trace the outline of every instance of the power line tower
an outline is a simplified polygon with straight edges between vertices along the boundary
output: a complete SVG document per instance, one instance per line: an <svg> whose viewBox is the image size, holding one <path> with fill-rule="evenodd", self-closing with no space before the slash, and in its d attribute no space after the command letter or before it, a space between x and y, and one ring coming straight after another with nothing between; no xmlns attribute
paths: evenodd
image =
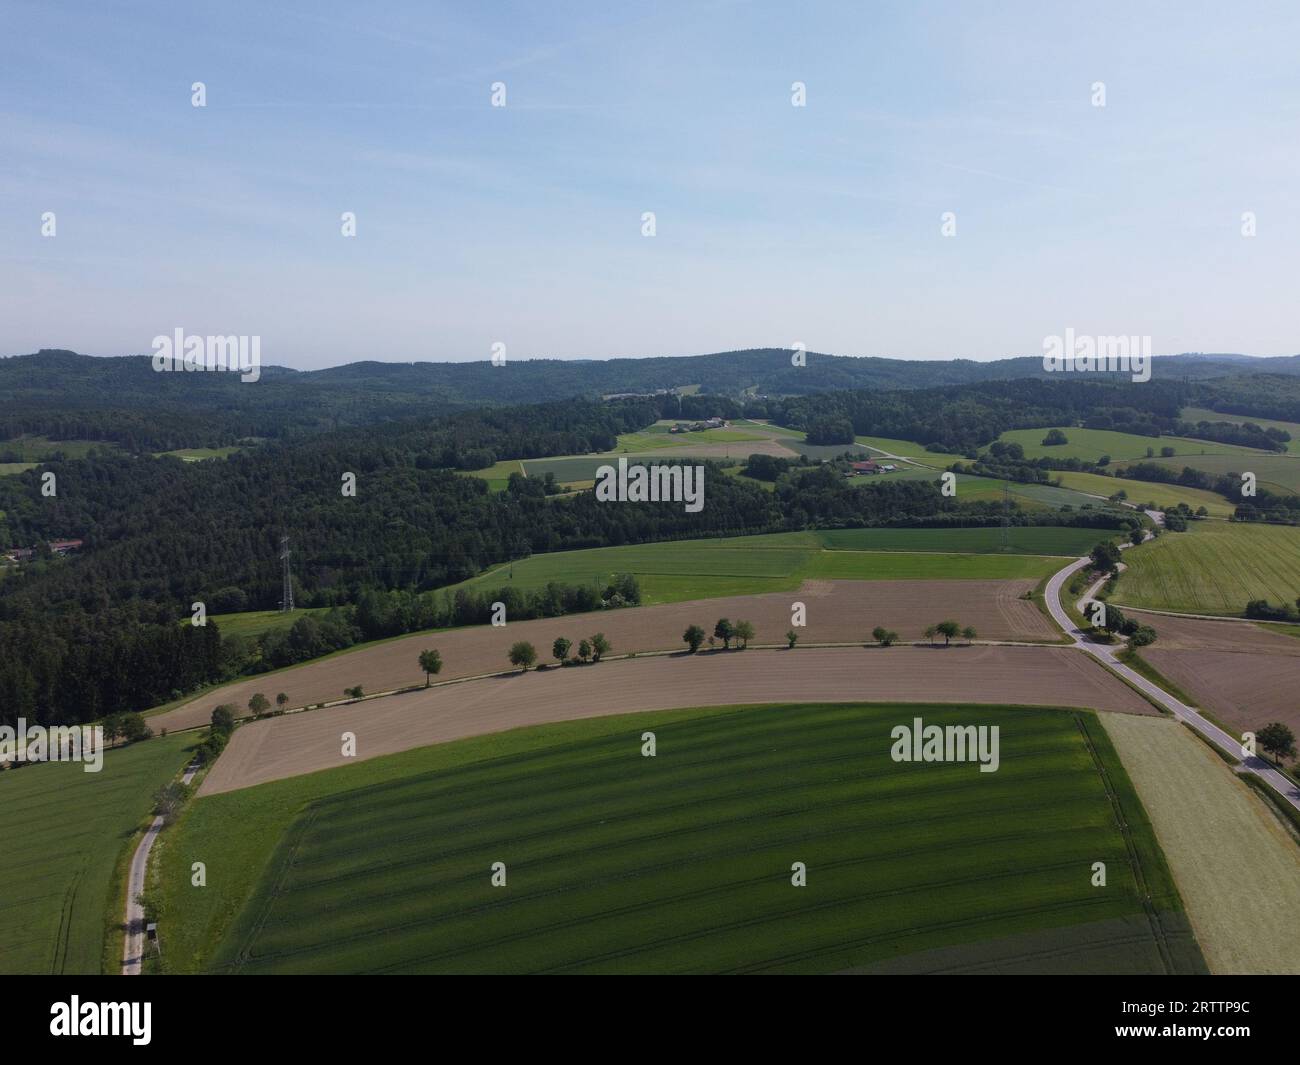
<svg viewBox="0 0 1300 1065"><path fill-rule="evenodd" d="M290 569L290 556L289 539L287 535L280 538L280 557L282 564L282 575L283 585L281 607L281 612L292 612L294 608L293 593Z"/></svg>

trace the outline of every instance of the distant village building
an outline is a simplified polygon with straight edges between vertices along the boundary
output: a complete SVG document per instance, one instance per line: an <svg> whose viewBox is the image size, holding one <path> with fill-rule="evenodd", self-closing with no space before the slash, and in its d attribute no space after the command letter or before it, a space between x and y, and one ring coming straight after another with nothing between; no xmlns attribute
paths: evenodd
<svg viewBox="0 0 1300 1065"><path fill-rule="evenodd" d="M854 475L877 474L882 472L882 466L871 460L852 462L851 467Z"/></svg>
<svg viewBox="0 0 1300 1065"><path fill-rule="evenodd" d="M36 548L15 548L6 549L2 557L12 563L19 563L31 561L36 555ZM65 555L72 551L80 549L83 545L83 541L79 539L49 541L48 545L52 553L60 555Z"/></svg>

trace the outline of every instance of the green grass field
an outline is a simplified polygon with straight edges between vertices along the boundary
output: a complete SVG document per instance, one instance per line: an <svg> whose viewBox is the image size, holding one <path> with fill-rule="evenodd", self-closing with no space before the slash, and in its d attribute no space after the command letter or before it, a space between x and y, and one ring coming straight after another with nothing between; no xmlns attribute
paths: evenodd
<svg viewBox="0 0 1300 1065"><path fill-rule="evenodd" d="M1063 445L1044 446L1042 442L1049 428L1007 431L998 438L1004 442L1021 444L1027 457L1076 458L1093 461L1107 453L1113 461L1145 459L1149 447L1158 458L1163 447L1174 447L1177 456L1233 454L1257 455L1261 452L1233 445L1166 436L1156 438L1112 431L1087 429L1064 426L1060 427L1069 440Z"/></svg>
<svg viewBox="0 0 1300 1065"><path fill-rule="evenodd" d="M29 469L35 468L38 464L34 462L15 462L13 463L0 463L0 476L14 475L24 472Z"/></svg>
<svg viewBox="0 0 1300 1065"><path fill-rule="evenodd" d="M618 435L615 454L661 451L670 448L686 448L705 443L740 443L766 440L776 435L755 423L742 427L730 427L726 429L714 429L676 434L669 432L676 421L660 421L639 432Z"/></svg>
<svg viewBox="0 0 1300 1065"><path fill-rule="evenodd" d="M573 722L460 741L195 801L163 851L160 930L168 970L239 973L834 972L954 945L1000 957L1007 937L1028 937L1037 965L1078 971L1080 942L1111 926L1118 931L1086 955L1092 971L1204 971L1150 825L1103 730L1092 713L991 707L810 705L678 711ZM918 716L928 723L998 724L1002 767L986 775L970 764L892 762L890 730ZM222 871L204 889L190 887L191 861ZM656 732L658 757L641 757L642 732ZM1091 887L1092 862L1107 863L1107 887ZM489 884L492 863L506 863L507 886ZM791 885L793 862L806 864L807 887Z"/></svg>
<svg viewBox="0 0 1300 1065"><path fill-rule="evenodd" d="M241 446L228 446L220 448L185 448L159 453L155 453L155 457L171 456L180 458L185 461L200 461L215 458L224 458L244 450Z"/></svg>
<svg viewBox="0 0 1300 1065"><path fill-rule="evenodd" d="M79 763L53 763L0 772L0 839L4 840L5 860L0 865L0 974L96 974L101 972L110 925L121 923L120 906L125 900L123 884L114 882L115 867L151 811L153 793L181 769L195 737L172 735L105 752L103 767L99 773L87 773ZM115 887L123 892L121 900L113 894Z"/></svg>
<svg viewBox="0 0 1300 1065"><path fill-rule="evenodd" d="M1294 494L1300 492L1300 456L1294 455L1252 452L1245 454L1213 454L1151 460L1176 472L1188 466L1215 476L1252 472L1256 475L1258 487L1279 494Z"/></svg>
<svg viewBox="0 0 1300 1065"><path fill-rule="evenodd" d="M225 614L209 615L209 620L217 623L222 636L236 635L248 637L261 635L272 630L291 627L299 618L309 615L329 613L329 607L299 608L288 614L277 611L253 611ZM181 624L189 624L189 619L184 619Z"/></svg>
<svg viewBox="0 0 1300 1065"><path fill-rule="evenodd" d="M911 458L922 464L932 466L941 470L954 463L970 461L961 455L949 453L927 451L922 444L908 440L870 436L856 436L855 440L860 444L872 449L905 458Z"/></svg>
<svg viewBox="0 0 1300 1065"><path fill-rule="evenodd" d="M118 446L112 442L88 440L58 440L39 435L25 434L8 440L0 440L0 453L18 453L21 457L19 461L26 463L40 463L55 453L61 452L69 459L84 458L93 447L107 451L119 451Z"/></svg>
<svg viewBox="0 0 1300 1065"><path fill-rule="evenodd" d="M1276 428L1284 430L1292 436L1292 440L1287 444L1287 451L1292 454L1300 454L1300 423L1222 413L1205 408L1185 407L1179 415L1182 420L1194 422L1203 420L1213 422L1228 422L1236 424L1251 422L1263 428Z"/></svg>
<svg viewBox="0 0 1300 1065"><path fill-rule="evenodd" d="M658 543L541 554L513 563L513 578L509 578L510 567L497 567L457 587L497 588L509 581L524 590L544 587L549 581L606 584L615 573L628 572L637 575L646 604L796 589L805 578L878 580L889 579L1038 579L1060 568L1060 557L1081 555L1106 536L1103 531L1048 527L1009 529L1010 552L998 554L1001 529L879 530L874 529L792 533ZM825 537L835 537L833 551Z"/></svg>
<svg viewBox="0 0 1300 1065"><path fill-rule="evenodd" d="M1204 505L1211 517L1230 517L1236 506L1214 492L1198 489L1087 473L1063 471L1053 473L1053 477L1059 477L1064 487L1098 495L1108 496L1122 489L1128 493L1128 501L1137 504L1154 501L1160 510L1184 502L1194 510Z"/></svg>
<svg viewBox="0 0 1300 1065"><path fill-rule="evenodd" d="M1266 598L1275 603L1293 603L1300 594L1300 528L1294 527L1205 521L1191 524L1187 533L1167 533L1154 542L1124 552L1128 570L1122 574L1111 600L1117 604L1181 612L1241 616L1249 599Z"/></svg>

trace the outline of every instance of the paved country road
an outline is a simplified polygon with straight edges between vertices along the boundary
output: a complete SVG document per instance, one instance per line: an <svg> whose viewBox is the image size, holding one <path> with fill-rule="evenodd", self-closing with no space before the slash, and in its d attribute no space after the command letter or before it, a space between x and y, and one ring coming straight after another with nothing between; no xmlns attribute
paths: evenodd
<svg viewBox="0 0 1300 1065"><path fill-rule="evenodd" d="M122 975L139 975L145 947L145 919L143 909L137 900L144 889L149 856L155 841L164 824L162 816L156 816L146 831L132 858L128 880L125 918L126 930L122 968ZM183 784L190 784L199 768L196 763L187 768L182 778Z"/></svg>
<svg viewBox="0 0 1300 1065"><path fill-rule="evenodd" d="M1050 579L1045 592L1045 601L1054 620L1074 641L1074 645L1091 655L1108 668L1171 712L1225 753L1240 757L1241 741L1212 723L1199 713L1118 660L1113 646L1090 642L1070 618L1061 604L1061 592L1070 576L1087 565L1091 559L1085 557L1077 560L1057 573ZM1242 760L1238 770L1255 774L1265 780L1275 792L1295 809L1300 810L1300 791L1285 777L1262 758L1251 756ZM1096 585L1088 592L1095 591Z"/></svg>

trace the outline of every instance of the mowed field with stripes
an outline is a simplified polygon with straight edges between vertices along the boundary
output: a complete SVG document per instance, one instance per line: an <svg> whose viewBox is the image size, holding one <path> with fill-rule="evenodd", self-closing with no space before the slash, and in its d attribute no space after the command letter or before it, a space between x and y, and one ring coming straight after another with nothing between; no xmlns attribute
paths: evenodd
<svg viewBox="0 0 1300 1065"><path fill-rule="evenodd" d="M164 963L171 971L244 973L827 972L885 963L922 951L960 947L963 968L1006 955L1005 943L1046 971L1194 972L1205 968L1148 821L1094 713L1022 708L837 704L720 708L643 714L545 726L437 746L197 800L174 831L162 859L162 918L171 932ZM928 724L999 725L1001 768L982 774L975 763L902 763L890 758L891 730L920 716ZM223 872L201 890L190 886L191 862ZM807 866L807 887L791 884L796 861ZM1093 862L1107 866L1106 886L1094 886ZM643 756L644 733L655 733L656 756ZM493 886L492 866L504 862L507 883Z"/></svg>

